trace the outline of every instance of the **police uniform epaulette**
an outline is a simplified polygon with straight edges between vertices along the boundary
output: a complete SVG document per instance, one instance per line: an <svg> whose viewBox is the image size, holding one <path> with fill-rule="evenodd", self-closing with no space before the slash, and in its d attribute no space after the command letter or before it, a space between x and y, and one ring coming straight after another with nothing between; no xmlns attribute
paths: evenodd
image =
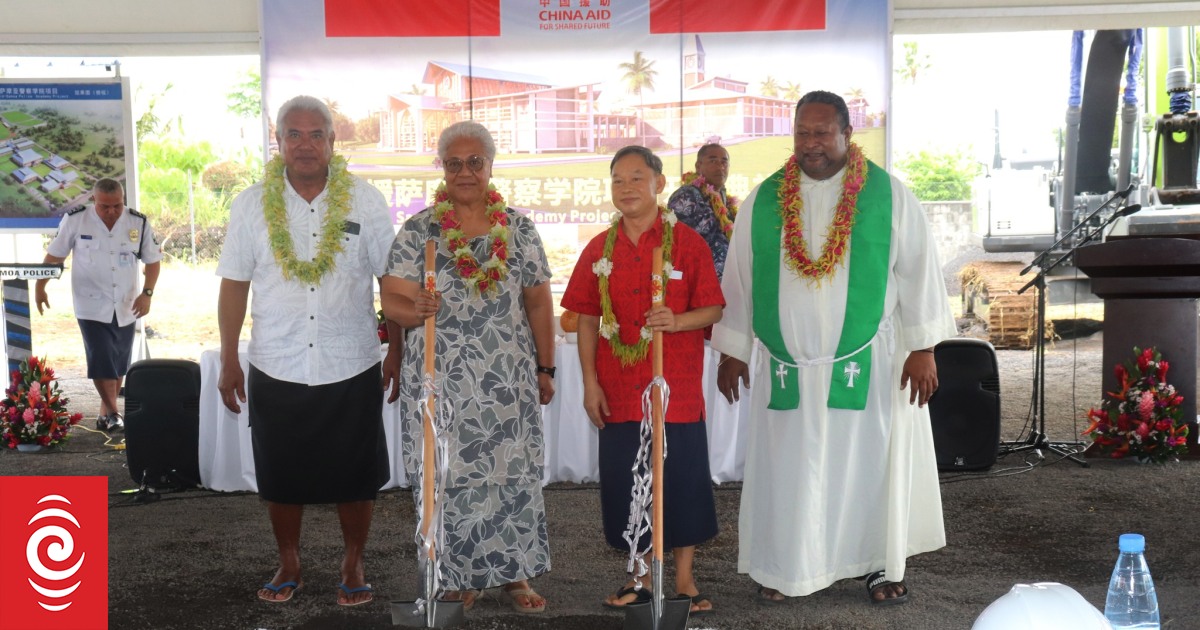
<svg viewBox="0 0 1200 630"><path fill-rule="evenodd" d="M76 208L71 210L66 213L69 215L73 215L77 214L86 210L88 207L81 205Z"/></svg>
<svg viewBox="0 0 1200 630"><path fill-rule="evenodd" d="M143 214L139 212L132 208L128 208L130 214L134 216L139 218L146 219L147 217Z"/></svg>

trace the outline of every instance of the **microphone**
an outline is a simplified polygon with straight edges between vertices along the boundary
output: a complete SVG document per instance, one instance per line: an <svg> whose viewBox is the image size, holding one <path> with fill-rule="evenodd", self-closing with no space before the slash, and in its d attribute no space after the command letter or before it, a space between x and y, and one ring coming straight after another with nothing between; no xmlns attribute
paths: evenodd
<svg viewBox="0 0 1200 630"><path fill-rule="evenodd" d="M1134 184L1130 184L1125 190L1120 192L1116 193L1116 195L1123 199L1128 199L1135 187Z"/></svg>
<svg viewBox="0 0 1200 630"><path fill-rule="evenodd" d="M1142 209L1142 204L1131 204L1122 208L1114 214L1118 217L1126 217L1135 213Z"/></svg>

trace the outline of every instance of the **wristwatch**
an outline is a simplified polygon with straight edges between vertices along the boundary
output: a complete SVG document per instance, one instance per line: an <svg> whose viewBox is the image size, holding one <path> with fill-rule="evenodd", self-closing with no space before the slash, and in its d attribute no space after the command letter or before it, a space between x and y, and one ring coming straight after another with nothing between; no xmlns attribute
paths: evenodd
<svg viewBox="0 0 1200 630"><path fill-rule="evenodd" d="M146 296L149 297L153 297L154 291L154 289L150 288L145 288L142 293Z"/></svg>
<svg viewBox="0 0 1200 630"><path fill-rule="evenodd" d="M536 372L543 373L548 375L552 378L555 378L556 368L554 367L547 367L538 365Z"/></svg>

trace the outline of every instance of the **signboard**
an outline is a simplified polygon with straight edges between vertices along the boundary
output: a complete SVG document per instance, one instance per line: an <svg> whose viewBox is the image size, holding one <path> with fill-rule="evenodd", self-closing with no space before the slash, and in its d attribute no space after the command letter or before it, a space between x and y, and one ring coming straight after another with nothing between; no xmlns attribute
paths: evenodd
<svg viewBox="0 0 1200 630"><path fill-rule="evenodd" d="M436 157L438 133L457 120L474 119L489 128L499 149L491 180L512 207L528 212L541 229L557 280L573 264L579 245L615 216L609 197L609 161L614 150L629 144L646 145L664 159L668 183L663 199L679 185L682 173L693 169L697 147L708 142L721 142L732 154L728 191L739 198L781 166L790 153L794 103L805 92L819 88L845 96L857 140L870 158L885 164L890 70L890 8L887 0L770 0L740 5L718 0L475 0L460 3L398 2L386 0L262 0L264 113L273 121L282 102L301 93L324 99L333 108L337 149L349 159L351 169L383 191L398 223L429 206L442 175ZM562 266L556 262L555 249L563 249Z"/></svg>
<svg viewBox="0 0 1200 630"><path fill-rule="evenodd" d="M111 177L123 182L128 191L133 188L135 156L128 79L77 80L0 80L0 232L53 232L66 212L88 202L92 185L101 177Z"/></svg>

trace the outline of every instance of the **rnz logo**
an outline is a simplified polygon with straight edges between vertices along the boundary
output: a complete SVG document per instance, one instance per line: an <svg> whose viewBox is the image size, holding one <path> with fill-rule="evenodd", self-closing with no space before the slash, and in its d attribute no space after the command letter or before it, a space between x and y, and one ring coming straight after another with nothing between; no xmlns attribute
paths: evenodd
<svg viewBox="0 0 1200 630"><path fill-rule="evenodd" d="M86 553L80 552L76 560L74 536L81 528L79 522L71 510L71 502L61 495L51 494L38 499L39 511L29 520L29 525L35 527L26 545L26 560L33 576L26 579L37 595L36 602L47 611L58 612L66 609L72 605L71 596L83 582L76 577L85 563ZM59 569L50 567L64 567Z"/></svg>

